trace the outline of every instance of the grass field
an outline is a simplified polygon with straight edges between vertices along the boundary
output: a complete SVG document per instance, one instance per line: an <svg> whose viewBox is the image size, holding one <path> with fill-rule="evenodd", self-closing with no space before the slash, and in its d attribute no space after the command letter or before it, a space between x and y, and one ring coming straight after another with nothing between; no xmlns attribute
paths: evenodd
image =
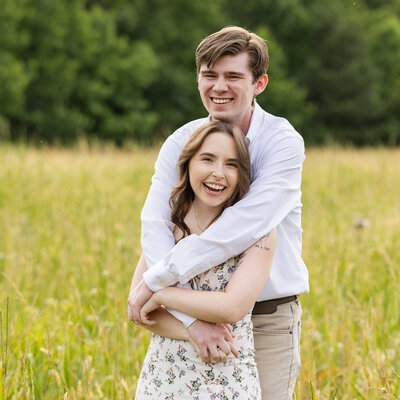
<svg viewBox="0 0 400 400"><path fill-rule="evenodd" d="M137 379L150 335L127 321L126 300L135 264L139 256L140 213L150 182L157 150L40 150L2 145L0 149L0 308L1 312L0 399L133 399ZM301 296L303 308L302 343L302 369L296 388L297 399L400 399L400 150L369 150L313 149L308 151L303 174L303 255L310 272L311 294Z"/></svg>

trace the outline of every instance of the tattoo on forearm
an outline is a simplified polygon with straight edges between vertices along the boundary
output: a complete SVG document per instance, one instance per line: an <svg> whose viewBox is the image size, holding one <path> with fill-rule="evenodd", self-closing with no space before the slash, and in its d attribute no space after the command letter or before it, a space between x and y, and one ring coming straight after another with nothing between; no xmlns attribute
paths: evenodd
<svg viewBox="0 0 400 400"><path fill-rule="evenodd" d="M268 233L257 242L255 246L257 248L259 248L266 251L269 251L270 249L267 245L268 240L270 236L270 233Z"/></svg>

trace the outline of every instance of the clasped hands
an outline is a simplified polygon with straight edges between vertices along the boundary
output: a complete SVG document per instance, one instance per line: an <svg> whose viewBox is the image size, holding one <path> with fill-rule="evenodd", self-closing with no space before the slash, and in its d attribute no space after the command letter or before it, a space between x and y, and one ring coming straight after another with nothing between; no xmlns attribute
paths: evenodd
<svg viewBox="0 0 400 400"><path fill-rule="evenodd" d="M195 320L187 329L190 341L193 346L204 362L209 362L214 363L220 361L224 362L231 353L237 358L239 357L238 351L233 343L233 327L229 324L216 323L211 323L199 320ZM147 287L143 279L139 284L130 294L128 300L128 311L129 319L133 322L142 325L154 325L156 322L148 318L150 313L161 306L158 300L158 296Z"/></svg>

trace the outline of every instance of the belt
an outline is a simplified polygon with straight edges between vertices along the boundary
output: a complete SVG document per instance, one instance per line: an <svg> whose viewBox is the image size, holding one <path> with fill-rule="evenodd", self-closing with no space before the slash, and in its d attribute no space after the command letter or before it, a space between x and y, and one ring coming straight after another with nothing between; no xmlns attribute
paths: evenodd
<svg viewBox="0 0 400 400"><path fill-rule="evenodd" d="M272 314L276 312L277 311L277 307L278 305L287 303L298 299L298 295L294 295L292 296L285 297L257 302L256 302L252 312L253 315L268 314Z"/></svg>

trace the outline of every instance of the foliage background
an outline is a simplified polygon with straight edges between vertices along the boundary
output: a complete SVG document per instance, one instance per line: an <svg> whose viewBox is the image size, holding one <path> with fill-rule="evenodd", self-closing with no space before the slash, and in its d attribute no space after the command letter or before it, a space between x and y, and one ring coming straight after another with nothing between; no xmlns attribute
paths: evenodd
<svg viewBox="0 0 400 400"><path fill-rule="evenodd" d="M187 121L205 115L196 89L194 54L196 46L204 37L226 25L244 26L265 38L270 50L271 62L269 71L270 83L258 102L270 112L287 117L305 138L307 144L338 142L359 145L398 145L400 141L400 0L265 0L198 0L190 2L183 0L0 0L0 139L53 143L71 143L82 137L110 140L119 145L132 141L150 144L163 138Z"/></svg>

